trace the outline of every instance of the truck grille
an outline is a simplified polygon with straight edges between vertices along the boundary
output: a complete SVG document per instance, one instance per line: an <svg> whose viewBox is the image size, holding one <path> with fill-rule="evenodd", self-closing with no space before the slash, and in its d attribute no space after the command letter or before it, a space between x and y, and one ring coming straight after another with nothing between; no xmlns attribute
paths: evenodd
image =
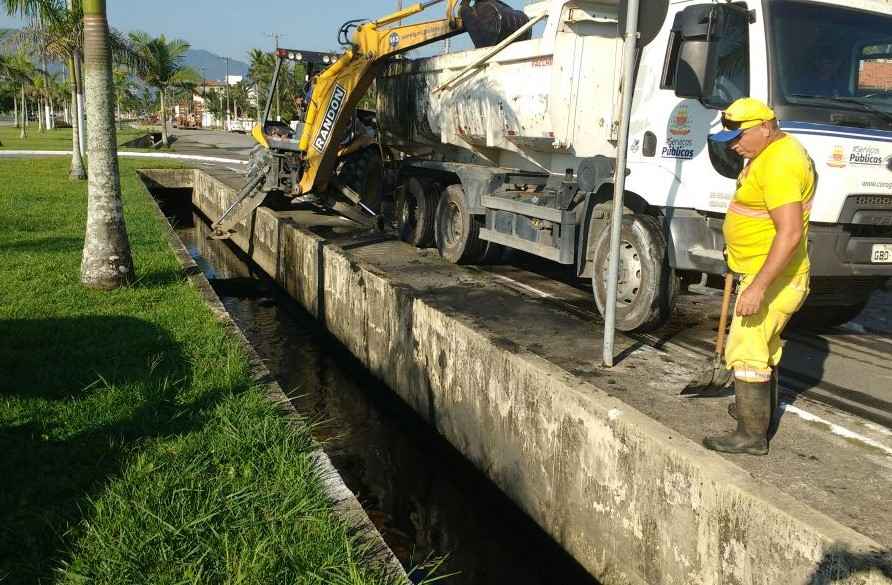
<svg viewBox="0 0 892 585"><path fill-rule="evenodd" d="M872 238L885 239L892 238L892 226L872 225L850 224L845 227L847 232L851 234L852 237L863 238Z"/></svg>
<svg viewBox="0 0 892 585"><path fill-rule="evenodd" d="M867 194L863 195L857 195L849 198L854 200L856 205L861 208L888 208L892 209L892 195L886 195Z"/></svg>

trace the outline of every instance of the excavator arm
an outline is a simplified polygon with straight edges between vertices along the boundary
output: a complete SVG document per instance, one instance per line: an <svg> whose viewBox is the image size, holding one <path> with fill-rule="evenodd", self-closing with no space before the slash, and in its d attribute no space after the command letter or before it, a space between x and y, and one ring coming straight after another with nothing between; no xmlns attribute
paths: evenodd
<svg viewBox="0 0 892 585"><path fill-rule="evenodd" d="M304 155L304 167L297 194L327 190L338 159L338 148L350 119L350 114L363 96L388 58L428 44L444 40L464 32L461 20L455 15L459 0L432 0L424 3L419 3L377 20L360 24L353 31L350 47L335 64L320 74L316 81L299 146ZM447 3L447 15L445 19L406 25L396 24L443 1ZM349 32L349 22L341 32L345 35Z"/></svg>
<svg viewBox="0 0 892 585"><path fill-rule="evenodd" d="M252 214L263 202L268 191L284 187L280 160L288 160L288 173L295 172L295 181L286 181L291 196L313 192L324 193L332 186L332 177L338 163L340 144L355 108L388 58L425 45L450 38L464 32L462 21L456 15L456 6L469 0L428 0L371 22L351 21L342 27L340 37L348 49L318 76L313 89L299 142L267 135L268 119L280 67L285 59L307 62L313 60L328 63L329 56L321 53L284 50L279 50L277 65L263 118L251 134L263 148L255 157L253 153L247 183L232 204L212 226L216 237L222 239L230 237L238 225ZM444 1L447 5L446 19L405 25L398 23ZM340 212L362 223L369 218L340 203L336 205ZM339 190L361 208L360 196L342 185Z"/></svg>

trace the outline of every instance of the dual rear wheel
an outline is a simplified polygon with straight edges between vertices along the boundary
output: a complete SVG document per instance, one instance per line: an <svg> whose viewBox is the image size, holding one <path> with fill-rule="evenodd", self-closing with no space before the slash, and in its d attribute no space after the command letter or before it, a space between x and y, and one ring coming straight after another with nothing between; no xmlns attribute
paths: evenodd
<svg viewBox="0 0 892 585"><path fill-rule="evenodd" d="M400 235L403 240L418 247L436 246L442 257L454 264L486 264L496 261L503 252L503 246L479 239L479 231L483 224L482 217L470 213L462 187L457 184L445 186L435 181L414 177L407 181L398 205L398 212Z"/></svg>
<svg viewBox="0 0 892 585"><path fill-rule="evenodd" d="M470 213L461 184L445 185L428 179L412 177L406 183L397 208L402 239L418 247L435 245L442 257L454 264L485 264L497 261L504 252L503 246L480 239L480 230L484 224L483 217ZM678 290L677 277L668 263L667 245L660 220L644 213L624 216L621 235L620 264L616 310L618 329L622 331L650 331L662 325L670 316ZM605 314L610 247L610 229L598 229L595 233L592 251L594 266L592 282L595 303L600 313Z"/></svg>

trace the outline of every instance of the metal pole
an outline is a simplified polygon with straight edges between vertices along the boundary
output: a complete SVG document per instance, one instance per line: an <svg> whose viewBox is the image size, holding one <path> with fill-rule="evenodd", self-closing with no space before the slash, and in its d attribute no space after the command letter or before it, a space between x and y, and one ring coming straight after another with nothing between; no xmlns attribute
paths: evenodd
<svg viewBox="0 0 892 585"><path fill-rule="evenodd" d="M225 80L226 94L226 114L224 118L224 130L228 130L230 115L231 106L230 89L230 58L226 56L226 76Z"/></svg>
<svg viewBox="0 0 892 585"><path fill-rule="evenodd" d="M280 97L280 93L278 85L272 83L275 88L276 106L276 112L277 120L281 122ZM278 54L279 44L279 38L286 35L278 33L267 33L267 36L274 38L275 44L275 48L276 54ZM268 118L269 112L268 110L265 118Z"/></svg>
<svg viewBox="0 0 892 585"><path fill-rule="evenodd" d="M614 367L614 355L617 289L618 285L620 244L624 201L624 193L630 120L635 79L635 70L638 34L639 0L629 0L627 10L623 62L622 110L617 148L617 156L611 225L610 254L607 285L607 297L605 305L605 323L603 345L603 362L606 367Z"/></svg>
<svg viewBox="0 0 892 585"><path fill-rule="evenodd" d="M273 96L271 92L268 98L260 124L264 128L268 120L272 107ZM283 61L284 60L277 55L276 60L276 65L271 84L272 88L278 89L278 78Z"/></svg>

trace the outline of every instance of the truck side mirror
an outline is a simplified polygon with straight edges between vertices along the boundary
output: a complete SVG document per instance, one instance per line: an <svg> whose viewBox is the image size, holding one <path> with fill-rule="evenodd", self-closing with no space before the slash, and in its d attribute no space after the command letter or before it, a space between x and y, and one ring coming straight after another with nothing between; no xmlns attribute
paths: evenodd
<svg viewBox="0 0 892 585"><path fill-rule="evenodd" d="M676 15L672 30L672 42L674 46L669 49L675 54L674 87L676 96L683 98L700 99L713 93L718 62L718 42L726 9L725 5L692 5Z"/></svg>

